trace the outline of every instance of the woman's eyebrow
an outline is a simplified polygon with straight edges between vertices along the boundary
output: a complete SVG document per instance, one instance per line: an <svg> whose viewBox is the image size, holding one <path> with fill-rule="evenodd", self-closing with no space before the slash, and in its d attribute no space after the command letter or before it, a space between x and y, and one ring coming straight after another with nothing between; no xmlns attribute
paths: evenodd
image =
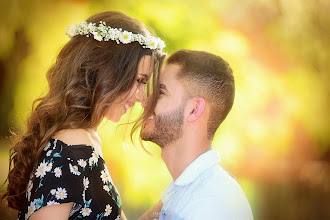
<svg viewBox="0 0 330 220"><path fill-rule="evenodd" d="M145 77L146 81L150 80L149 79L149 76L146 74L140 74L140 75Z"/></svg>

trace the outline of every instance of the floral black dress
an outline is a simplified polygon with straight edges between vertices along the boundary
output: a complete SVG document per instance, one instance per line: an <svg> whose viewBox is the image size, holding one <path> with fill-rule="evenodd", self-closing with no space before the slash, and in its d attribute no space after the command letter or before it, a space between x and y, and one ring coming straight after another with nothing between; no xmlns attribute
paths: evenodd
<svg viewBox="0 0 330 220"><path fill-rule="evenodd" d="M27 219L36 211L45 206L74 202L69 219L106 219L119 220L121 211L121 201L118 193L112 181L104 160L99 156L93 147L86 145L68 145L57 139L50 139L40 157L38 166L35 172L31 176L26 195L28 203L24 210L20 211L18 215L18 220Z"/></svg>

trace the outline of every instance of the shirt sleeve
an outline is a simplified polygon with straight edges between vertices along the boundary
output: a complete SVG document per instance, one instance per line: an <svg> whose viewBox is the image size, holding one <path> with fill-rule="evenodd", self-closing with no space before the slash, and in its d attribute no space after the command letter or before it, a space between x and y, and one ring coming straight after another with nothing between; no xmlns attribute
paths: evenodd
<svg viewBox="0 0 330 220"><path fill-rule="evenodd" d="M43 153L35 172L33 180L30 180L26 196L28 200L28 213L32 214L34 212L45 206L73 202L77 205L84 206L84 194L85 168L84 166L87 162L88 158L76 158L73 152L69 150L68 146L54 145L54 147L49 149Z"/></svg>

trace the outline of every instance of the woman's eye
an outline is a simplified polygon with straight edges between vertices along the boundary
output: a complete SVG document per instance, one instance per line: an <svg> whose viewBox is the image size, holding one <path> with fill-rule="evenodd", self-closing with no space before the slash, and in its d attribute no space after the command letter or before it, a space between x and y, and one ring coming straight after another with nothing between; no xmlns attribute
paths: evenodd
<svg viewBox="0 0 330 220"><path fill-rule="evenodd" d="M148 83L143 79L137 79L137 82L145 85L146 84Z"/></svg>
<svg viewBox="0 0 330 220"><path fill-rule="evenodd" d="M160 96L161 95L165 94L161 89L159 92Z"/></svg>

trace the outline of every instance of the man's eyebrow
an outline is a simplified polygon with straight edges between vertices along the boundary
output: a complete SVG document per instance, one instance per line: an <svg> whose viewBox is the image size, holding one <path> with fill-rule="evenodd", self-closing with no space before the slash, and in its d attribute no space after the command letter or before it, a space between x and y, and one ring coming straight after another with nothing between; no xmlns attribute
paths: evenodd
<svg viewBox="0 0 330 220"><path fill-rule="evenodd" d="M149 79L149 76L146 74L140 74L140 75L145 77L146 81L150 80Z"/></svg>
<svg viewBox="0 0 330 220"><path fill-rule="evenodd" d="M160 89L162 89L167 90L166 85L161 83L160 84Z"/></svg>

